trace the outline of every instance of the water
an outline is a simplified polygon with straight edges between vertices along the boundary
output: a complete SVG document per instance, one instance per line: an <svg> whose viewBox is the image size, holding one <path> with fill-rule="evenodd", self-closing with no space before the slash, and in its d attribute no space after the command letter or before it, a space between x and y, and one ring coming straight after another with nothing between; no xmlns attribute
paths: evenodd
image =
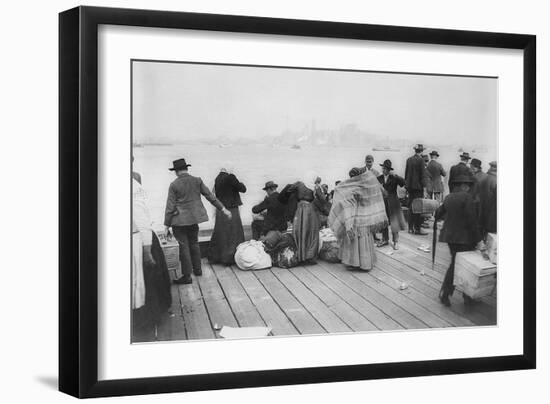
<svg viewBox="0 0 550 404"><path fill-rule="evenodd" d="M184 157L191 166L189 170L192 175L201 177L206 185L212 190L215 179L221 168L226 168L235 174L247 187L247 192L241 195L243 205L240 209L243 224L250 224L252 219L251 208L265 198L265 193L262 189L267 181L272 180L279 184L279 191L287 184L300 180L312 186L314 175L318 175L333 190L335 180L348 179L348 172L353 167L362 166L366 153L375 157L374 167L381 172L379 164L388 158L392 161L395 173L403 177L406 159L413 154L413 150L403 149L397 152L373 151L369 148L357 147L303 146L299 149L293 149L288 146L255 145L247 146L231 146L223 147L204 145L191 145L147 146L134 148L134 171L141 173L143 185L148 193L154 228L163 226L165 204L169 185L175 178L175 174L168 170L174 160ZM459 152L454 148L437 148L440 155L439 160L447 171L458 161ZM200 225L201 230L213 228L214 224L215 208L204 199L202 200L208 212L210 220ZM484 172L488 167L488 162L496 159L496 153L469 153L483 162Z"/></svg>

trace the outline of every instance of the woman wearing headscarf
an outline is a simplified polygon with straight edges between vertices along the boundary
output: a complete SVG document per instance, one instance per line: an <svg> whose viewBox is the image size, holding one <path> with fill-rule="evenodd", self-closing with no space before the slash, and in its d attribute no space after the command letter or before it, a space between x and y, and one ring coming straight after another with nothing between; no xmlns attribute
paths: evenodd
<svg viewBox="0 0 550 404"><path fill-rule="evenodd" d="M353 169L349 172L351 178L340 183L335 189L333 203L328 220L329 225L339 242L339 257L342 263L354 269L370 270L374 267L376 260L373 233L379 231L388 226L388 219L386 213L381 186L375 175L369 171L360 174L358 169Z"/></svg>
<svg viewBox="0 0 550 404"><path fill-rule="evenodd" d="M231 265L235 263L234 256L238 245L244 241L244 233L242 223L239 212L239 208L242 204L240 193L246 192L246 186L241 182L237 178L234 174L228 173L226 169L222 169L216 178L213 190L216 197L231 214L231 219L228 219L219 209L216 213L215 224L207 254L208 258L211 263L218 263L226 265Z"/></svg>
<svg viewBox="0 0 550 404"><path fill-rule="evenodd" d="M292 207L293 213L290 209L287 213L293 217L293 226L292 231L297 250L297 258L298 262L308 262L313 263L317 259L319 247L319 233L320 225L319 216L313 204L314 198L314 191L306 186L303 182L299 181L285 186L279 195L279 201Z"/></svg>

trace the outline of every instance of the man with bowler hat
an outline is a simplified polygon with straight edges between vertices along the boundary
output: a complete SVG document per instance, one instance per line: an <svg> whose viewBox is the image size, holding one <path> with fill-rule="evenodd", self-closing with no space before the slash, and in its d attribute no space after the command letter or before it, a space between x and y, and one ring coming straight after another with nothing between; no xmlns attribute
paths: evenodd
<svg viewBox="0 0 550 404"><path fill-rule="evenodd" d="M459 176L467 176L473 179L473 175L472 171L468 165L470 159L471 159L468 152L464 152L459 156L461 161L457 164L451 167L449 175L448 186L449 184L449 192L453 192L453 189L456 182L456 178Z"/></svg>
<svg viewBox="0 0 550 404"><path fill-rule="evenodd" d="M424 191L428 181L428 173L426 169L424 160L422 157L422 152L424 148L422 144L418 144L414 146L415 154L407 159L405 174L405 184L408 194L409 231L417 235L426 235L428 234L421 229L422 217L420 214L412 214L412 201L415 199L424 197Z"/></svg>
<svg viewBox="0 0 550 404"><path fill-rule="evenodd" d="M192 284L191 271L197 276L202 276L201 261L201 255L198 240L199 223L208 221L208 215L201 199L202 194L211 204L224 213L227 218L231 219L232 215L214 195L203 182L201 178L190 175L188 171L189 165L184 158L173 161L170 171L174 171L177 177L170 185L166 204L164 225L166 237L170 237L170 227L179 245L179 257L183 276L173 282L177 284Z"/></svg>
<svg viewBox="0 0 550 404"><path fill-rule="evenodd" d="M445 275L444 280L439 295L441 303L447 306L451 304L449 298L453 293L454 289L454 271L456 254L460 252L473 250L481 238L479 232L478 217L475 211L475 204L470 189L475 180L469 175L459 175L454 178L455 190L446 197L443 203L436 212L435 217L436 221L444 219L444 223L440 235L439 241L448 243L451 255L451 263ZM470 300L466 296L465 303Z"/></svg>
<svg viewBox="0 0 550 404"><path fill-rule="evenodd" d="M444 185L441 177L446 177L446 172L441 164L437 160L439 157L439 153L434 150L429 153L430 160L427 166L427 170L430 176L431 180L427 188L428 196L432 199L438 200L440 202L442 201L442 197L444 190Z"/></svg>
<svg viewBox="0 0 550 404"><path fill-rule="evenodd" d="M262 236L263 235L272 230L283 231L287 231L287 222L285 216L286 210L286 206L279 201L279 194L277 191L278 185L272 181L267 181L263 189L267 195L263 201L251 209L253 213L257 214L265 210L266 212L263 222Z"/></svg>

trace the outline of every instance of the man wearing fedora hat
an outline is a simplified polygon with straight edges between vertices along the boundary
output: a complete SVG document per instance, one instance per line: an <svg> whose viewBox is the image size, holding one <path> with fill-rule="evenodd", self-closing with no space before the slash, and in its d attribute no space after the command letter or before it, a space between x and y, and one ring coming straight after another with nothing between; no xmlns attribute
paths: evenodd
<svg viewBox="0 0 550 404"><path fill-rule="evenodd" d="M463 153L459 156L461 161L457 164L451 167L449 174L449 178L448 182L449 188L449 192L453 192L454 187L456 183L456 178L458 177L467 176L473 179L473 173L471 169L468 164L471 159L468 152L461 152Z"/></svg>
<svg viewBox="0 0 550 404"><path fill-rule="evenodd" d="M173 161L170 171L174 171L177 177L170 185L166 204L164 225L166 236L170 237L170 227L179 245L179 257L183 276L173 282L177 284L192 284L191 271L197 276L202 275L201 262L201 255L198 240L199 223L208 221L208 215L201 199L202 194L211 204L224 213L227 218L231 219L232 215L214 195L203 182L201 178L190 175L188 171L189 165L184 158Z"/></svg>
<svg viewBox="0 0 550 404"><path fill-rule="evenodd" d="M439 157L439 153L434 150L429 153L430 160L427 166L427 170L429 174L431 180L429 182L427 189L428 196L432 199L437 200L441 202L444 189L442 178L446 176L446 172L441 164L437 160Z"/></svg>
<svg viewBox="0 0 550 404"><path fill-rule="evenodd" d="M405 230L405 221L402 213L401 206L397 193L397 186L405 186L405 180L401 177L395 174L392 174L393 169L391 160L387 159L380 165L382 168L383 174L377 177L384 190L384 202L387 216L389 220L389 227L391 227L393 244L392 245L393 249L398 250L399 232L401 230ZM376 246L381 247L389 244L389 230L387 226L382 232L383 240Z"/></svg>
<svg viewBox="0 0 550 404"><path fill-rule="evenodd" d="M415 154L407 159L405 174L405 184L408 194L409 232L419 235L427 235L427 232L422 231L421 226L423 220L421 215L412 213L412 201L415 199L424 197L424 191L428 181L428 175L422 155L424 148L422 144L418 144L414 146Z"/></svg>
<svg viewBox="0 0 550 404"><path fill-rule="evenodd" d="M266 212L263 222L263 227L261 233L263 235L272 230L283 231L287 231L287 222L285 216L286 210L286 206L279 201L279 192L277 192L278 185L272 181L267 181L263 189L267 195L263 201L252 208L252 212L255 214L259 214L261 212L266 211Z"/></svg>
<svg viewBox="0 0 550 404"><path fill-rule="evenodd" d="M451 296L454 290L454 271L456 254L460 252L473 250L480 239L478 220L475 210L474 200L469 190L475 181L471 175L463 174L454 178L455 191L446 196L443 203L436 212L435 217L436 221L444 219L444 223L440 235L439 241L448 243L451 254L451 263L445 275L439 296L441 303L447 306L451 305L450 304L449 296Z"/></svg>

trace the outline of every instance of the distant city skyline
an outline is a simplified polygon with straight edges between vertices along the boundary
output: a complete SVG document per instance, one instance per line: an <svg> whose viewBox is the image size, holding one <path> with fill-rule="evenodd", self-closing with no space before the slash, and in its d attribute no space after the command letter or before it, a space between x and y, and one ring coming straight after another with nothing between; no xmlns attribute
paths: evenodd
<svg viewBox="0 0 550 404"><path fill-rule="evenodd" d="M253 140L268 142L270 138L291 143L291 136L299 135L311 137L305 141L314 144L339 144L331 136L353 142L350 131L363 135L362 142L375 141L446 144L496 146L497 134L497 79L465 77L275 68L175 63L133 62L133 137L135 143L175 143Z"/></svg>

